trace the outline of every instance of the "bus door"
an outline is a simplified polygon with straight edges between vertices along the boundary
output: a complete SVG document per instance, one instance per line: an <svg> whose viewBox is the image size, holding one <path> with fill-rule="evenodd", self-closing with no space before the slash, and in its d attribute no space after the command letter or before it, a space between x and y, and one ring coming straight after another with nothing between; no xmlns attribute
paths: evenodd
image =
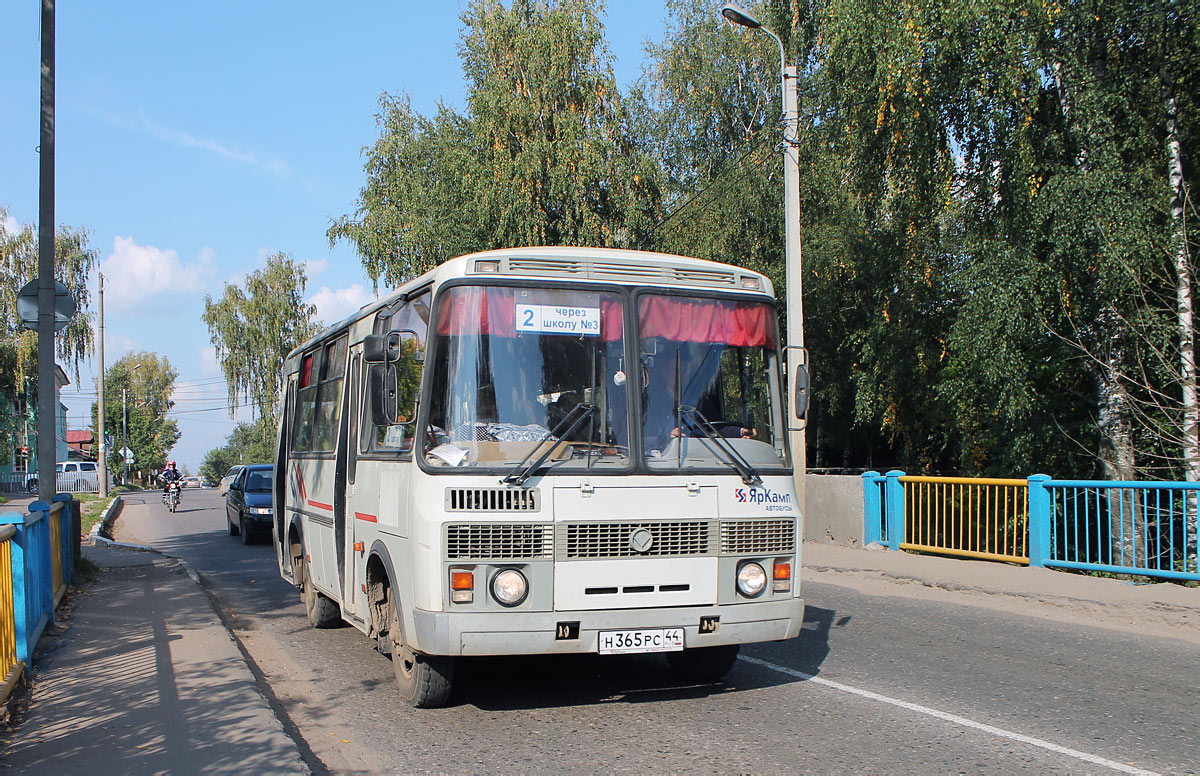
<svg viewBox="0 0 1200 776"><path fill-rule="evenodd" d="M344 542L339 549L339 570L342 574L343 608L352 615L362 611L360 597L363 570L360 566L367 546L358 535L357 522L373 515L363 511L356 484L361 406L361 390L360 383L362 343L351 346L344 415L346 428L340 440L337 463L338 479L342 486L337 496Z"/></svg>

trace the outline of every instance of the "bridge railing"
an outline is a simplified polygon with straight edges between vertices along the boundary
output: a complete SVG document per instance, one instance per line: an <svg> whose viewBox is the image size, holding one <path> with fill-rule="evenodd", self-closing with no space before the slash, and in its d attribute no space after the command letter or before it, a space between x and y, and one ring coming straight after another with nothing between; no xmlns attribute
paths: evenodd
<svg viewBox="0 0 1200 776"><path fill-rule="evenodd" d="M65 593L72 578L78 556L79 522L78 502L74 502L69 495L60 494L51 505L37 500L31 504L27 513L9 512L0 514L0 683L0 702L6 700L30 660L39 638L53 617L54 608Z"/></svg>
<svg viewBox="0 0 1200 776"><path fill-rule="evenodd" d="M865 541L883 543L893 549L905 549L1042 566L1200 581L1200 565L1197 554L1197 522L1200 482L1137 482L1054 480L1042 474L1023 479L1001 479L909 476L896 470L883 475L873 472L864 473Z"/></svg>

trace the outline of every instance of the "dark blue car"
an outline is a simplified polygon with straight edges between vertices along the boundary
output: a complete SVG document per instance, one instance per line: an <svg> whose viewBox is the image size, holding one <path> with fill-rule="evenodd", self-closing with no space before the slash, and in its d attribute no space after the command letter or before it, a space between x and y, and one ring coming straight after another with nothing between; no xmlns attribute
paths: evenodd
<svg viewBox="0 0 1200 776"><path fill-rule="evenodd" d="M272 531L273 513L274 467L270 464L253 464L244 467L230 485L226 497L226 509L229 534L233 536L240 535L244 544L249 544L259 536L266 537Z"/></svg>

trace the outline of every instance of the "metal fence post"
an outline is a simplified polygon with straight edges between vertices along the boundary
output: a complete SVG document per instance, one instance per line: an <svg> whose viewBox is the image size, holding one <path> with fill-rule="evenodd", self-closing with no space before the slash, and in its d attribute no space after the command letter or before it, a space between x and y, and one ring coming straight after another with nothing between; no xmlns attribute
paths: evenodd
<svg viewBox="0 0 1200 776"><path fill-rule="evenodd" d="M1052 478L1043 474L1036 474L1028 477L1028 521L1029 541L1028 545L1029 565L1033 567L1043 567L1050 556L1050 495L1045 484Z"/></svg>
<svg viewBox="0 0 1200 776"><path fill-rule="evenodd" d="M899 550L904 536L905 517L904 512L904 492L903 485L898 479L906 473L898 470L893 470L886 473L885 490L884 494L886 521L886 543L890 549Z"/></svg>
<svg viewBox="0 0 1200 776"><path fill-rule="evenodd" d="M80 555L81 525L81 503L68 493L57 493L53 500L64 503L61 535L63 546L51 550L60 552L63 562L64 582L69 585L74 581L75 569Z"/></svg>
<svg viewBox="0 0 1200 776"><path fill-rule="evenodd" d="M880 475L874 471L868 471L862 475L863 479L864 507L864 545L882 542L882 500L879 486L876 480Z"/></svg>

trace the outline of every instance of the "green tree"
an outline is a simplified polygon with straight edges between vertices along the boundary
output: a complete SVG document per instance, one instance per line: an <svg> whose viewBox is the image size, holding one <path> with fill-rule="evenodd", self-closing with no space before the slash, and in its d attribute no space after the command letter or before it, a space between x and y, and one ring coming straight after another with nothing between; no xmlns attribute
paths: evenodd
<svg viewBox="0 0 1200 776"><path fill-rule="evenodd" d="M225 446L208 451L200 468L200 476L205 477L215 482L221 479L232 465L254 463L271 463L274 459L276 428L269 418L259 418L254 423L239 423L228 437Z"/></svg>
<svg viewBox="0 0 1200 776"><path fill-rule="evenodd" d="M313 319L317 309L303 300L307 280L302 266L282 252L269 256L265 268L248 274L243 288L227 284L218 302L206 295L203 319L207 325L228 386L228 400L231 416L243 399L257 418L276 419L277 400L282 383L282 369L287 354L317 333L320 329Z"/></svg>
<svg viewBox="0 0 1200 776"><path fill-rule="evenodd" d="M33 224L18 225L13 233L4 228L8 218L7 210L0 206L0 405L6 400L13 403L0 412L0 463L6 462L12 449L12 435L23 430L25 418L15 411L20 396L28 396L30 402L36 402L37 351L37 333L24 329L17 314L16 301L19 290L37 276L37 228ZM79 379L79 363L92 351L92 314L89 308L88 278L97 261L96 251L89 246L87 230L59 226L55 238L55 254L56 279L68 287L76 304L77 314L61 333L56 336L56 357Z"/></svg>
<svg viewBox="0 0 1200 776"><path fill-rule="evenodd" d="M172 398L178 373L167 358L148 352L126 354L105 371L105 430L114 438L114 452L125 442L134 455L134 463L131 469L152 472L162 470L170 451L181 437L176 420L167 417L174 404ZM119 453L109 456L109 466L118 478L125 468ZM92 405L93 430L96 428L97 404Z"/></svg>
<svg viewBox="0 0 1200 776"><path fill-rule="evenodd" d="M372 278L396 284L466 251L525 245L624 246L642 244L658 212L657 170L638 143L615 81L596 2L585 0L514 0L508 9L495 0L473 0L465 13L461 55L468 84L467 112L462 117L443 105L433 120L417 116L406 98L381 97L380 138L367 150L366 181L353 214L337 219L327 233L331 243L345 239L355 246Z"/></svg>

